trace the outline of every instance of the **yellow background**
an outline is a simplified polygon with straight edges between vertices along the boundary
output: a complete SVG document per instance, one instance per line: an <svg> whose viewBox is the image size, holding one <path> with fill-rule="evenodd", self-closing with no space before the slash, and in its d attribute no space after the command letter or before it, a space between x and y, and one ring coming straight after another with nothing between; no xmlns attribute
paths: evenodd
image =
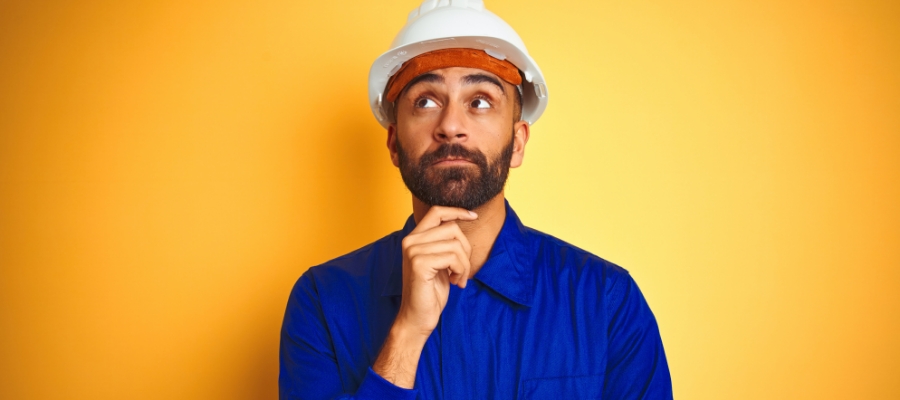
<svg viewBox="0 0 900 400"><path fill-rule="evenodd" d="M367 109L366 81L369 65L384 50L418 0L382 1L5 1L0 4L0 399L251 399L276 397L279 328L289 290L304 269L354 249L401 227L410 210L409 197L384 148L385 134ZM524 166L512 174L507 196L525 223L579 245L632 271L661 324L677 399L899 399L900 393L900 4L895 1L580 1L488 0L487 6L516 27L547 77L552 101L534 128Z"/></svg>

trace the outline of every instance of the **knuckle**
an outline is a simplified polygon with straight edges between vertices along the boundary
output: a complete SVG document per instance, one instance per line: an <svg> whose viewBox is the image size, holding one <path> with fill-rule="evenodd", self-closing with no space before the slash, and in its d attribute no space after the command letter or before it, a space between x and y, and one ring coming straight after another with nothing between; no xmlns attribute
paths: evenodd
<svg viewBox="0 0 900 400"><path fill-rule="evenodd" d="M416 267L420 265L423 261L423 256L420 254L413 254L408 257L411 266Z"/></svg>
<svg viewBox="0 0 900 400"><path fill-rule="evenodd" d="M403 253L404 257L410 260L411 260L417 256L418 254L418 252L417 252L410 248L411 249L404 249Z"/></svg>

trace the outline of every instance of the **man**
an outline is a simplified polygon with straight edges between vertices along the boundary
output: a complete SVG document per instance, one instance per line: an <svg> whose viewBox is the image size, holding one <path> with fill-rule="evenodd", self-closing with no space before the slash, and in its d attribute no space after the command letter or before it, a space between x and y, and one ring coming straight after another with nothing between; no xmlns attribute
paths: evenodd
<svg viewBox="0 0 900 400"><path fill-rule="evenodd" d="M505 200L503 190L509 168L521 165L531 126L546 107L547 89L542 75L514 30L476 1L427 0L414 12L389 51L375 61L370 74L370 98L375 116L387 129L389 155L412 194L413 213L403 229L349 254L308 270L298 281L290 297L282 330L280 396L285 399L379 398L396 399L527 399L542 398L671 399L671 382L656 322L636 285L625 270L555 238L523 226Z"/></svg>

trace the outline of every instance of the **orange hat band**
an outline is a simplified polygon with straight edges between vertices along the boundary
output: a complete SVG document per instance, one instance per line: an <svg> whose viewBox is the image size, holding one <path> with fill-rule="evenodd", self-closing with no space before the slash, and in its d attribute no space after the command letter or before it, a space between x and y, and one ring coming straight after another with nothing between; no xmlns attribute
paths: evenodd
<svg viewBox="0 0 900 400"><path fill-rule="evenodd" d="M510 84L517 85L522 84L522 79L518 69L513 64L506 60L500 60L489 55L482 50L463 48L452 48L450 49L443 49L421 54L405 62L401 67L389 80L387 84L387 101L394 102L407 84L419 75L438 69L452 67L466 67L480 69L494 74Z"/></svg>

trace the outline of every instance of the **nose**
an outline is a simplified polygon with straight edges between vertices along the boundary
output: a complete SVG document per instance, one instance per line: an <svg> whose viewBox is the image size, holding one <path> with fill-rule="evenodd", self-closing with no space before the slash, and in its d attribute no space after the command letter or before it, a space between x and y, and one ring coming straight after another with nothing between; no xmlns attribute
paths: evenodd
<svg viewBox="0 0 900 400"><path fill-rule="evenodd" d="M466 127L466 116L464 107L454 102L444 107L440 117L441 119L435 131L435 140L442 142L464 142L468 137L468 131Z"/></svg>

